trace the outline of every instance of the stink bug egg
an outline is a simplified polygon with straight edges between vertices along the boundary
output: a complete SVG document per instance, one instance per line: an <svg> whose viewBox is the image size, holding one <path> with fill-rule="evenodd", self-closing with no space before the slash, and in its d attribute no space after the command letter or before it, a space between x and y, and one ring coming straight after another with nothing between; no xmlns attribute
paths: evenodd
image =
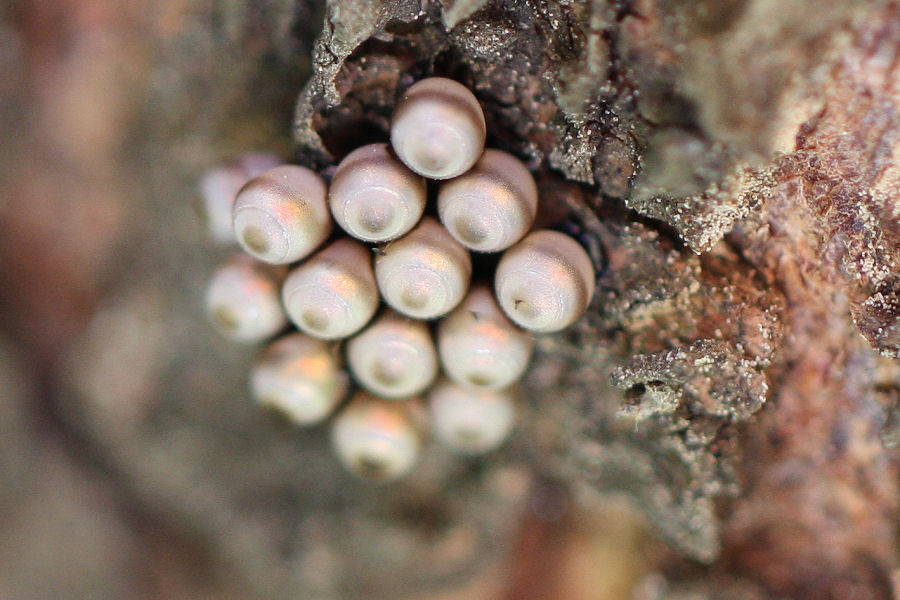
<svg viewBox="0 0 900 600"><path fill-rule="evenodd" d="M332 228L331 216L326 205L326 184L318 174L304 167L293 165L282 165L269 170L248 182L239 193L233 206L233 223L235 235L245 251L259 260L274 264L284 264L294 262L308 255L330 235Z"/></svg>
<svg viewBox="0 0 900 600"><path fill-rule="evenodd" d="M595 277L593 265L586 251L577 242L567 235L552 230L541 230L530 234L503 254L495 274L495 293L501 307L510 319L523 328L538 332L556 332L569 326L579 319L586 309L593 294L595 283Z"/></svg>
<svg viewBox="0 0 900 600"><path fill-rule="evenodd" d="M253 370L251 376L251 389L254 397L261 404L272 407L282 412L298 425L310 425L325 419L344 396L348 386L348 377L341 368L339 357L329 343L309 337L300 332L279 339L267 348Z"/></svg>
<svg viewBox="0 0 900 600"><path fill-rule="evenodd" d="M394 113L391 126L391 143L399 158L413 171L431 179L445 179L455 177L470 169L483 153L486 133L484 114L474 94L463 85L450 79L439 77L433 77L416 82L405 92Z"/></svg>
<svg viewBox="0 0 900 600"><path fill-rule="evenodd" d="M294 269L288 276L282 288L282 297L288 317L305 333L323 339L339 339L352 335L365 326L374 314L379 304L379 298L372 267L371 252L361 243L347 237L334 242Z"/></svg>
<svg viewBox="0 0 900 600"><path fill-rule="evenodd" d="M468 288L472 268L470 254L434 219L426 216L417 227L404 237L383 247L375 262L375 274L379 289L385 301L396 310L408 316L419 319L428 319L440 316L452 310L463 298Z"/></svg>
<svg viewBox="0 0 900 600"><path fill-rule="evenodd" d="M354 150L340 162L330 185L328 199L331 211L338 224L353 237L368 242L385 242L401 236L413 228L422 216L426 202L426 184L424 179L411 171L394 156L387 144L371 144Z"/></svg>

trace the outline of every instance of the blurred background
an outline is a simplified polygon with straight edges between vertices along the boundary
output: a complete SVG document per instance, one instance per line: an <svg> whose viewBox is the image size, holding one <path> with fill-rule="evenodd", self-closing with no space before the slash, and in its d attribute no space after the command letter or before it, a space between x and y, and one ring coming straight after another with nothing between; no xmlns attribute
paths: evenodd
<svg viewBox="0 0 900 600"><path fill-rule="evenodd" d="M259 11L210 2L128 2L113 0L5 2L0 10L0 129L4 146L0 158L0 515L0 598L248 598L239 579L215 574L209 538L176 523L172 507L141 490L140 455L151 448L134 434L156 410L188 401L187 387L229 368L214 353L231 351L209 334L196 307L209 262L218 260L215 249L205 247L196 202L196 179L202 169L242 148L264 147L285 153L292 97L304 76L305 55L288 68L262 55L272 51L268 36L286 38L288 32L259 29L281 9L288 25L293 18L291 2L259 4ZM268 60L273 69L286 69L285 85L250 93L252 65ZM156 464L174 472L192 468L163 457ZM241 110L245 118L233 131L228 124L228 112ZM234 353L232 367L246 358Z"/></svg>
<svg viewBox="0 0 900 600"><path fill-rule="evenodd" d="M205 239L196 183L204 170L254 149L291 157L290 125L295 98L309 73L309 55L322 20L322 6L289 0L221 1L29 0L5 2L0 10L0 262L0 599L355 598L625 598L659 548L626 503L611 501L593 511L575 510L561 487L530 472L520 443L486 466L455 462L440 454L426 455L417 476L393 490L361 484L337 469L323 430L301 431L251 405L244 385L254 351L220 339L206 324L200 308L205 280L228 252Z"/></svg>

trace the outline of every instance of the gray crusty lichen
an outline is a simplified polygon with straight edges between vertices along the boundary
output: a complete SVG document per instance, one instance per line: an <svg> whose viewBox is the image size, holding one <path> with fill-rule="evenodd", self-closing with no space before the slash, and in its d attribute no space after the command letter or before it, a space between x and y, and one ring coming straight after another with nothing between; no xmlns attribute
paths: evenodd
<svg viewBox="0 0 900 600"><path fill-rule="evenodd" d="M622 52L629 57L629 74L638 86L638 112L650 132L643 140L642 168L627 204L640 213L669 223L695 253L709 250L737 222L759 206L764 195L773 184L770 161L773 152L782 150L779 131L785 124L789 106L798 101L808 87L818 85L822 72L816 70L833 50L835 25L852 13L855 2L831 4L825 14L809 19L809 2L802 1L655 2L646 0L633 3L631 17L623 21L620 33Z"/></svg>
<svg viewBox="0 0 900 600"><path fill-rule="evenodd" d="M805 0L743 0L687 2L659 0L393 2L337 0L328 3L326 27L316 46L313 77L302 92L296 109L295 134L299 161L326 170L355 145L386 138L392 106L405 87L429 73L454 77L473 89L485 108L491 144L519 155L537 172L547 222L560 215L595 252L599 288L588 315L563 336L540 339L539 355L526 387L540 409L525 430L537 467L590 494L626 493L645 509L658 531L686 556L709 563L722 551L723 524L715 509L717 497L739 494L744 432L756 426L765 403L777 399L773 412L804 402L804 392L781 394L783 382L849 359L838 348L900 356L900 235L896 154L899 111L896 80L897 9L891 3L836 3L824 12ZM819 362L803 361L803 351L827 336ZM871 407L878 393L861 383L859 401ZM835 320L808 319L824 305L840 316ZM815 452L803 440L782 436L802 454ZM761 443L752 447L763 460L778 453ZM872 345L857 347L857 331ZM870 418L876 424L884 419L875 409Z"/></svg>
<svg viewBox="0 0 900 600"><path fill-rule="evenodd" d="M714 498L738 492L735 461L740 458L736 425L752 417L766 400L768 383L765 369L777 356L782 334L779 320L783 305L777 294L756 289L750 272L729 274L724 269L730 254L710 255L703 260L674 246L652 229L634 223L618 225L606 222L599 229L609 261L598 281L598 294L593 311L562 339L541 340L542 362L557 362L558 367L544 366L530 381L538 397L555 398L566 407L553 411L562 440L554 444L554 463L566 479L595 494L626 492L637 500L662 535L686 555L702 561L713 561L719 553L719 526L714 509Z"/></svg>

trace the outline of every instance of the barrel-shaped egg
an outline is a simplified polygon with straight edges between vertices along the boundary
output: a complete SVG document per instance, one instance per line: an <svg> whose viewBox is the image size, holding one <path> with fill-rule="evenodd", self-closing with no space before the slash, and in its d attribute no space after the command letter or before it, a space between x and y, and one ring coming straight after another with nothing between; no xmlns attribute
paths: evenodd
<svg viewBox="0 0 900 600"><path fill-rule="evenodd" d="M522 162L510 154L494 149L487 149L472 169L460 176L442 183L438 197L438 208L440 220L455 239L468 248L480 252L496 252L504 250L516 243L528 232L534 221L537 209L538 193L534 178Z"/></svg>
<svg viewBox="0 0 900 600"><path fill-rule="evenodd" d="M476 284L470 291L458 308L438 323L437 338L439 356L445 373L458 384L495 389L500 389L510 386L521 378L530 360L534 346L532 335L519 329L507 318L498 305L490 288L484 284Z"/></svg>
<svg viewBox="0 0 900 600"><path fill-rule="evenodd" d="M334 242L294 269L285 280L282 290L283 303L288 316L301 330L315 337L332 340L350 336L366 325L375 313L379 304L379 297L372 266L371 252L364 244L349 238L343 238Z"/></svg>
<svg viewBox="0 0 900 600"><path fill-rule="evenodd" d="M393 480L409 472L418 457L420 443L420 433L410 404L385 401L363 392L358 392L347 406L343 408L333 422L331 431L333 448L340 460L348 470L364 478L379 481Z"/></svg>
<svg viewBox="0 0 900 600"><path fill-rule="evenodd" d="M277 409L299 425L312 425L325 419L345 396L349 383L349 377L341 367L341 359L332 344L300 333L295 333L277 340L268 347L251 372L251 390L255 399L261 404Z"/></svg>
<svg viewBox="0 0 900 600"><path fill-rule="evenodd" d="M462 299L467 291L472 271L471 258L466 250L433 218L425 217L416 228L402 238L382 247L375 260L375 273L378 287L385 301L397 311L412 318L427 319L438 317L452 310Z"/></svg>
<svg viewBox="0 0 900 600"><path fill-rule="evenodd" d="M512 321L521 327L538 332L556 332L568 327L578 320L585 311L594 292L595 278L593 264L584 248L568 235L550 230L542 230L531 233L520 242L505 252L498 265L495 275L495 294L502 309Z"/></svg>
<svg viewBox="0 0 900 600"><path fill-rule="evenodd" d="M242 169L233 165L214 167L205 172L200 182L200 190L207 234L215 241L221 243L235 242L232 215L232 209L236 196L239 191L248 180Z"/></svg>
<svg viewBox="0 0 900 600"><path fill-rule="evenodd" d="M237 254L213 274L207 286L205 297L205 310L212 325L224 335L235 341L249 343L257 342L271 337L288 324L279 297L279 286L284 277L284 269L260 263L242 254Z"/></svg>
<svg viewBox="0 0 900 600"><path fill-rule="evenodd" d="M391 312L387 312L375 319L367 328L347 342L346 349L348 366L359 384L371 392L383 397L401 399L420 394L431 384L438 372L438 359L431 333L425 323L411 320Z"/></svg>
<svg viewBox="0 0 900 600"><path fill-rule="evenodd" d="M496 449L507 439L514 426L516 419L516 408L512 392L508 390L492 390L471 388L459 385L448 380L442 380L430 391L427 398L431 429L439 440L457 452L467 454L480 454Z"/></svg>
<svg viewBox="0 0 900 600"><path fill-rule="evenodd" d="M309 169L294 165L282 165L269 170L249 181L238 194L233 207L233 225L236 238L246 252L258 259L273 264L285 264L297 261L307 256L328 238L332 230L332 219L326 203L326 184L320 176Z"/></svg>
<svg viewBox="0 0 900 600"><path fill-rule="evenodd" d="M394 112L391 125L391 143L397 155L412 171L431 179L445 179L455 177L470 169L483 153L486 133L484 114L474 94L463 85L450 79L439 77L433 77L417 82L407 89Z"/></svg>
<svg viewBox="0 0 900 600"><path fill-rule="evenodd" d="M266 153L249 152L241 155L231 163L211 168L204 173L199 184L207 231L210 238L219 243L232 243L236 241L233 228L232 215L233 204L238 193L248 180L281 163L277 156Z"/></svg>
<svg viewBox="0 0 900 600"><path fill-rule="evenodd" d="M332 179L328 196L329 207L335 220L348 234L363 241L379 243L395 239L406 233L416 225L423 214L427 197L425 180L405 166L393 153L388 144L369 144L354 150L341 161Z"/></svg>

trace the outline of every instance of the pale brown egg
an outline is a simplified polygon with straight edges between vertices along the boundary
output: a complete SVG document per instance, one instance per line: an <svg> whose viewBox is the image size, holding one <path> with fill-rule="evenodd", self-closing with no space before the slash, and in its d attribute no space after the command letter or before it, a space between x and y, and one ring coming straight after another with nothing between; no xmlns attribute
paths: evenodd
<svg viewBox="0 0 900 600"><path fill-rule="evenodd" d="M245 255L237 254L215 272L208 283L205 296L205 310L212 325L224 335L235 341L247 343L259 342L272 336L287 325L287 320L279 298L279 286L284 277L283 269L260 263Z"/></svg>
<svg viewBox="0 0 900 600"><path fill-rule="evenodd" d="M343 238L334 242L294 269L288 276L282 288L282 298L288 317L303 331L315 337L332 340L348 337L366 325L375 313L379 304L379 297L372 266L371 252L364 244L349 238Z"/></svg>
<svg viewBox="0 0 900 600"><path fill-rule="evenodd" d="M347 406L342 409L332 424L332 443L335 452L344 466L352 472L364 478L379 481L395 480L409 472L415 463L419 453L420 436L410 404L387 401L359 391Z"/></svg>
<svg viewBox="0 0 900 600"><path fill-rule="evenodd" d="M199 184L203 212L207 233L212 240L223 244L236 242L233 226L232 211L234 202L239 191L249 180L267 170L280 164L281 160L276 156L268 153L250 152L241 155L233 162L211 168L204 173Z"/></svg>
<svg viewBox="0 0 900 600"><path fill-rule="evenodd" d="M484 151L486 129L483 111L473 93L463 85L450 79L439 77L433 77L416 82L404 94L393 114L391 126L391 143L398 157L414 172L431 179L447 179L460 175L472 167Z"/></svg>
<svg viewBox="0 0 900 600"><path fill-rule="evenodd" d="M570 326L583 315L593 295L595 283L595 275L592 261L582 246L566 234L549 230L542 230L531 233L520 242L505 252L498 265L495 275L495 294L502 309L513 322L526 329L538 332L556 332Z"/></svg>
<svg viewBox="0 0 900 600"><path fill-rule="evenodd" d="M438 361L433 339L425 323L411 320L391 312L387 312L374 320L367 328L347 342L346 349L348 366L357 382L369 391L382 397L401 399L419 394L427 388L437 375Z"/></svg>
<svg viewBox="0 0 900 600"><path fill-rule="evenodd" d="M538 192L534 178L522 162L508 153L488 148L471 170L442 184L438 196L438 209L441 222L456 240L468 248L480 252L497 252L507 249L522 238L532 226L537 210Z"/></svg>
<svg viewBox="0 0 900 600"><path fill-rule="evenodd" d="M516 408L512 392L508 390L492 390L471 388L459 385L448 380L442 380L430 391L427 398L431 428L438 439L456 452L467 454L482 454L496 449L509 437L516 420Z"/></svg>
<svg viewBox="0 0 900 600"><path fill-rule="evenodd" d="M326 203L326 184L318 174L304 167L293 165L282 165L269 170L249 181L238 194L233 207L233 225L236 238L246 252L259 260L273 264L285 264L297 261L307 256L328 238L332 230L332 219Z"/></svg>
<svg viewBox="0 0 900 600"><path fill-rule="evenodd" d="M384 246L375 259L375 274L379 289L386 303L399 312L412 318L429 319L441 316L453 309L462 299L467 291L472 271L471 258L466 250L433 218L425 217L416 228L402 238Z"/></svg>
<svg viewBox="0 0 900 600"><path fill-rule="evenodd" d="M501 310L488 286L483 284L474 285L460 306L438 324L437 336L439 356L445 373L457 383L471 386L495 389L507 388L521 378L530 360L534 346L533 336L516 327Z"/></svg>
<svg viewBox="0 0 900 600"><path fill-rule="evenodd" d="M332 344L300 333L295 333L276 340L267 348L251 372L251 391L257 402L280 411L298 425L312 425L324 420L344 397L348 389L349 377L341 367L341 359Z"/></svg>
<svg viewBox="0 0 900 600"><path fill-rule="evenodd" d="M333 217L341 228L352 236L363 241L380 243L396 239L411 230L420 220L426 204L426 184L424 179L407 168L392 152L388 144L370 144L354 150L341 161L329 187L328 201Z"/></svg>

